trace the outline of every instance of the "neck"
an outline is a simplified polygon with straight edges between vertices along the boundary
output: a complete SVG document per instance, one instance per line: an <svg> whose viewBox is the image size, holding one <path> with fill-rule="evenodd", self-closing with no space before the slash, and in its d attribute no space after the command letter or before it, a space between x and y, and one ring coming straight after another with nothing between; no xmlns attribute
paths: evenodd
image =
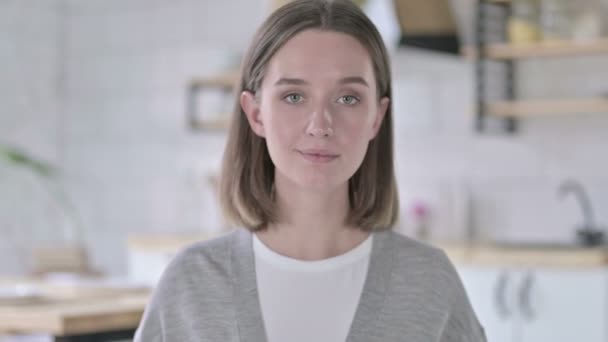
<svg viewBox="0 0 608 342"><path fill-rule="evenodd" d="M275 181L276 201L279 214L278 222L267 226L265 230L256 234L263 243L278 253L293 258L303 260L320 260L343 254L357 246L368 237L369 233L355 227L346 225L346 218L349 213L348 184L346 183L334 189L325 190L313 189L304 189L278 176Z"/></svg>

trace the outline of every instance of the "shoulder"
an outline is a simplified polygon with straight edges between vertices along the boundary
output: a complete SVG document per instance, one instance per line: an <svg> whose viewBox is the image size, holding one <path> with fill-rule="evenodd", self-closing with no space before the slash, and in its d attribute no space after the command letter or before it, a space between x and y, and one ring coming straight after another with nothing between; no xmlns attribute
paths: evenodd
<svg viewBox="0 0 608 342"><path fill-rule="evenodd" d="M429 268L435 271L448 272L454 271L454 267L444 251L425 242L419 241L393 231L387 231L385 239L389 240L393 247L395 266L411 268L413 266Z"/></svg>
<svg viewBox="0 0 608 342"><path fill-rule="evenodd" d="M234 278L232 270L232 259L233 243L238 237L239 232L233 232L222 236L190 245L179 252L165 269L148 303L134 341L156 341L193 340L201 327L207 322L220 322L229 326L232 319L231 304L233 300L233 287Z"/></svg>
<svg viewBox="0 0 608 342"><path fill-rule="evenodd" d="M442 293L451 298L454 294L462 291L462 286L457 272L454 266L444 251L427 243L410 238L402 234L392 231L386 231L381 234L386 234L383 239L392 246L386 250L392 250L392 277L396 281L402 283L406 289L414 284L420 286Z"/></svg>
<svg viewBox="0 0 608 342"><path fill-rule="evenodd" d="M417 308L418 312L427 312L431 316L430 312L440 312L445 319L442 324L440 341L485 341L482 329L477 319L456 269L444 251L426 243L415 240L398 233L390 231L384 233L381 244L387 251L391 250L391 279L389 292L392 298L388 305L396 311L400 309L406 301L409 307Z"/></svg>
<svg viewBox="0 0 608 342"><path fill-rule="evenodd" d="M485 341L483 329L479 323L469 300L465 289L455 267L444 251L426 243L415 240L395 232L389 232L385 239L392 243L393 251L392 284L393 294L400 298L407 298L410 302L418 300L421 307L427 308L432 307L447 314L447 322L444 328L442 340L457 341Z"/></svg>
<svg viewBox="0 0 608 342"><path fill-rule="evenodd" d="M180 250L169 265L169 269L199 267L203 265L213 265L216 267L221 267L228 263L230 259L230 254L233 241L237 232L231 232L220 236L191 244Z"/></svg>
<svg viewBox="0 0 608 342"><path fill-rule="evenodd" d="M174 296L180 293L184 295L191 294L195 292L204 291L211 292L219 294L229 287L232 277L231 265L233 241L236 237L237 232L232 232L221 236L192 244L182 249L172 260L165 269L155 290L159 296Z"/></svg>

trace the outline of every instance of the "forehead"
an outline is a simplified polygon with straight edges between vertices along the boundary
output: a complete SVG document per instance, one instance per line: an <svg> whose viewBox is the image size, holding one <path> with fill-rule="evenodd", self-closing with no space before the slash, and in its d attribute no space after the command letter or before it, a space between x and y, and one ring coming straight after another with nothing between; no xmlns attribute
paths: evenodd
<svg viewBox="0 0 608 342"><path fill-rule="evenodd" d="M266 78L275 79L286 76L306 79L323 78L338 78L354 76L363 77L373 84L373 68L371 59L367 50L357 39L348 34L330 31L312 30L306 30L297 34L286 42L275 54L270 61L266 71Z"/></svg>

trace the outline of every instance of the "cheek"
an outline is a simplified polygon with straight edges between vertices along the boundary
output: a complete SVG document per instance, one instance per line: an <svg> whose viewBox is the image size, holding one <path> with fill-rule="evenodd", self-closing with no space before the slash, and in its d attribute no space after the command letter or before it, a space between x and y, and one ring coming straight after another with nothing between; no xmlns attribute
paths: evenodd
<svg viewBox="0 0 608 342"><path fill-rule="evenodd" d="M270 107L266 110L265 115L264 123L266 128L269 133L281 136L285 130L293 130L293 121L294 115L287 112L283 110L278 106L273 106L275 107Z"/></svg>
<svg viewBox="0 0 608 342"><path fill-rule="evenodd" d="M350 162L354 166L358 167L364 158L369 144L370 131L372 133L373 121L372 109L364 108L360 113L349 113L357 115L351 115L346 117L342 117L341 126L341 133L338 138L342 147L344 153L348 154Z"/></svg>
<svg viewBox="0 0 608 342"><path fill-rule="evenodd" d="M294 148L294 143L299 136L300 128L300 124L298 121L298 116L285 110L284 106L276 105L270 105L263 108L263 119L266 141L271 154L274 157L278 157L282 150Z"/></svg>
<svg viewBox="0 0 608 342"><path fill-rule="evenodd" d="M373 119L371 114L368 114L372 111L366 111L358 113L347 113L351 115L342 115L340 118L340 126L344 143L353 144L360 142L367 144L373 125Z"/></svg>

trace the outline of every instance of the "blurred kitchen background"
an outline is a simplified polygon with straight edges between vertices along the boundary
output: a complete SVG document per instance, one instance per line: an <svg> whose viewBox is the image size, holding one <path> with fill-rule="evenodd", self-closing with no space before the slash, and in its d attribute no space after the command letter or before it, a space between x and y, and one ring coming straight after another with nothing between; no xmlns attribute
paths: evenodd
<svg viewBox="0 0 608 342"><path fill-rule="evenodd" d="M16 335L74 335L133 329L131 325L80 328L74 331L27 326L38 311L11 318L13 313L43 308L46 285L99 277L105 289L138 291L153 284L172 255L184 244L230 230L219 211L215 190L233 95L231 91L243 52L258 25L282 0L0 0L0 280L0 309L0 340L27 339ZM608 223L608 0L370 0L358 2L378 26L391 52L397 172L402 208L398 231L443 246L457 265L490 341L608 341L608 263L602 238ZM130 306L131 320L137 321L137 306Z"/></svg>

